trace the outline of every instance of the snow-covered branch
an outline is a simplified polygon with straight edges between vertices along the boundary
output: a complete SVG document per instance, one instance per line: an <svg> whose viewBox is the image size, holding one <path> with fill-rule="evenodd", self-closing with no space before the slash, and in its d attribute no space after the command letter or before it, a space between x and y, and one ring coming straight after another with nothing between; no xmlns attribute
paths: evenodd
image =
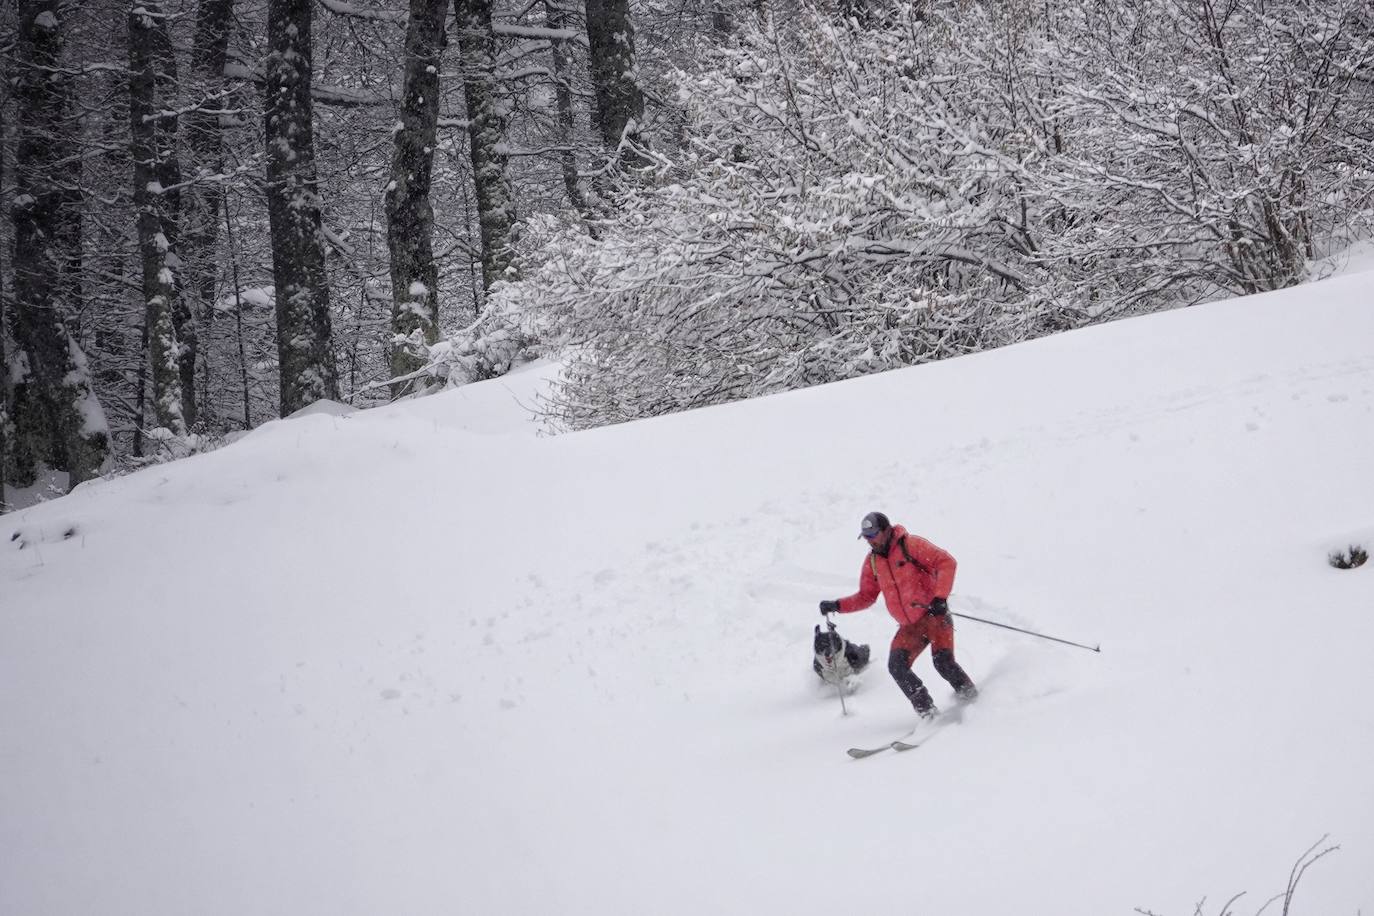
<svg viewBox="0 0 1374 916"><path fill-rule="evenodd" d="M404 26L408 19L408 13L401 11L379 10L363 7L340 0L317 0L325 9L334 14L342 17L367 21L395 24Z"/></svg>

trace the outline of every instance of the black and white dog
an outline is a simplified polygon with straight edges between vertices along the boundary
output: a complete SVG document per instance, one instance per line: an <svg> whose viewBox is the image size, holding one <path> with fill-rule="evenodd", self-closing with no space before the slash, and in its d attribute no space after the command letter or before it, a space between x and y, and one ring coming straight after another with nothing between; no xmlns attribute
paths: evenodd
<svg viewBox="0 0 1374 916"><path fill-rule="evenodd" d="M848 678L863 671L870 662L870 646L851 643L843 638L833 626L824 632L819 624L815 628L813 669L823 682L839 686L845 684Z"/></svg>

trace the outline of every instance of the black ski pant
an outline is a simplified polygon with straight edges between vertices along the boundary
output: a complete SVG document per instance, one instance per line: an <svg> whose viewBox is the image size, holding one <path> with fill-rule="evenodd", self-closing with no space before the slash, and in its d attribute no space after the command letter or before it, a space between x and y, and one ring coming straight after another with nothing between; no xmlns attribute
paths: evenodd
<svg viewBox="0 0 1374 916"><path fill-rule="evenodd" d="M912 669L915 659L908 649L893 648L889 654L888 671L917 712L927 712L934 706L933 701L926 687ZM937 673L957 691L964 691L972 687L972 681L956 661L952 650L942 649L933 651L933 660Z"/></svg>

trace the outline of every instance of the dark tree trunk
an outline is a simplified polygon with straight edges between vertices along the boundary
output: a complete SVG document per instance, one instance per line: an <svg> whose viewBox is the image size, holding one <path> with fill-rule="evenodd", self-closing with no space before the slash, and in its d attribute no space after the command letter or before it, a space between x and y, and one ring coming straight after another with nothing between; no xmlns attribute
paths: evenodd
<svg viewBox="0 0 1374 916"><path fill-rule="evenodd" d="M498 279L513 279L516 212L514 196L508 173L508 156L505 150L508 123L497 95L495 72L496 44L492 27L492 6L490 0L454 0L464 79L464 91L468 116L468 125L482 245L483 288L489 290Z"/></svg>
<svg viewBox="0 0 1374 916"><path fill-rule="evenodd" d="M222 128L220 110L226 107L228 90L223 76L232 24L233 0L200 0L192 51L192 90L200 105L188 113L182 124L185 133L190 183L183 192L181 216L182 225L181 250L182 269L181 298L189 318L181 333L182 354L180 364L183 392L183 408L188 426L195 425L198 415L194 381L198 352L198 335L185 333L212 318L216 285L218 228L224 193L222 182L214 177L223 173Z"/></svg>
<svg viewBox="0 0 1374 916"><path fill-rule="evenodd" d="M8 347L7 343L8 325L7 319L8 305L5 293L4 263L3 251L0 251L0 515L9 510L6 492L7 483L10 478L7 445L8 430L10 421L9 394L10 384L7 357ZM0 148L0 182L3 182L3 150ZM0 130L3 125L3 117L0 113Z"/></svg>
<svg viewBox="0 0 1374 916"><path fill-rule="evenodd" d="M396 133L386 204L393 298L391 331L408 342L392 346L391 375L398 378L417 371L425 364L422 347L438 340L438 269L433 257L433 212L430 196L433 160L440 97L439 72L444 45L448 0L411 0L406 40L404 90L399 129ZM392 396L397 396L409 386L396 385Z"/></svg>
<svg viewBox="0 0 1374 916"><path fill-rule="evenodd" d="M10 478L7 446L10 422L10 367L6 357L10 349L8 339L8 323L9 301L6 295L6 257L9 253L8 246L0 242L0 514L7 512L9 507L6 492L7 484ZM7 141L5 135L5 117L8 99L7 89L11 75L8 64L0 73L5 88L0 89L0 195L5 187Z"/></svg>
<svg viewBox="0 0 1374 916"><path fill-rule="evenodd" d="M158 113L175 107L167 61L172 55L163 12L156 2L143 2L129 13L130 97L131 152L133 163L133 199L136 211L154 410L157 425L183 437L188 433L188 421L183 409L187 390L194 399L194 375L189 386L183 385L178 323L173 318L180 305L175 214L175 203L167 191L177 178L174 119Z"/></svg>
<svg viewBox="0 0 1374 916"><path fill-rule="evenodd" d="M69 297L81 287L71 272L81 255L71 246L80 239L79 157L72 155L74 140L70 137L71 75L62 69L62 4L54 0L21 0L16 91L18 132L15 163L16 178L12 214L15 237L13 334L23 360L13 392L15 428L11 465L14 483L32 485L40 462L68 472L72 486L97 475L109 449L107 424L92 389L86 360L66 321L78 304Z"/></svg>
<svg viewBox="0 0 1374 916"><path fill-rule="evenodd" d="M9 478L9 466L7 446L7 436L10 419L8 364L6 358L8 350L6 336L8 332L7 328L6 313L8 309L4 293L3 257L0 257L0 515L8 511L8 502L6 489Z"/></svg>
<svg viewBox="0 0 1374 916"><path fill-rule="evenodd" d="M313 138L311 21L313 0L268 0L268 54L266 59L265 112L267 198L272 246L280 383L280 411L283 417L320 399L337 398L337 381L331 343L331 326L321 211L315 163Z"/></svg>
<svg viewBox="0 0 1374 916"><path fill-rule="evenodd" d="M635 78L634 28L629 13L629 0L586 0L587 31L590 53L590 69L595 98L594 119L606 150L618 159L621 166L633 168L647 164L637 147L643 145L641 131L644 109L643 93Z"/></svg>
<svg viewBox="0 0 1374 916"><path fill-rule="evenodd" d="M581 184L574 145L576 121L571 80L572 58L566 41L554 39L551 43L552 65L559 128L560 164L564 184L570 203L584 219L590 220L594 217ZM561 0L545 0L546 26L552 30L567 30L571 28L571 14ZM596 236L594 225L591 233Z"/></svg>

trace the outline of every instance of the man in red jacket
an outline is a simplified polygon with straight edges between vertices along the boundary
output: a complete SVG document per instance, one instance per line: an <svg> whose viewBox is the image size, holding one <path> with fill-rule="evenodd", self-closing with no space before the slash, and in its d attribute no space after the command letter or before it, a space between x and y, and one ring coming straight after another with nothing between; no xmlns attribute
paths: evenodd
<svg viewBox="0 0 1374 916"><path fill-rule="evenodd" d="M881 592L888 610L899 626L891 644L887 669L919 715L930 719L937 711L927 688L911 669L915 660L928 645L932 646L935 669L963 699L971 700L978 695L974 683L954 659L954 630L947 605L957 565L953 556L925 539L908 533L904 526L893 526L885 514L873 511L862 520L861 535L872 548L862 567L859 593L839 599L819 602L821 614L857 612L872 606Z"/></svg>

